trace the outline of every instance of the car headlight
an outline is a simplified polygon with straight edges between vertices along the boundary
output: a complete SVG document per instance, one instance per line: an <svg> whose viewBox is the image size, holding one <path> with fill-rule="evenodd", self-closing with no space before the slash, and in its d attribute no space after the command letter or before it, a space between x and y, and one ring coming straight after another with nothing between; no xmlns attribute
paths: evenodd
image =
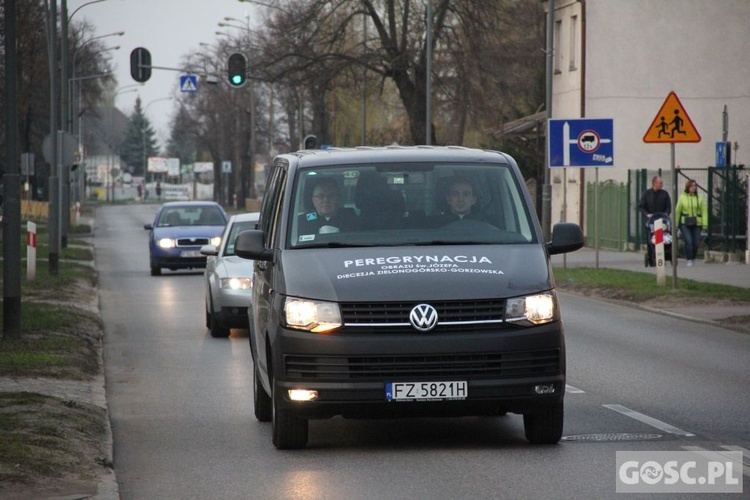
<svg viewBox="0 0 750 500"><path fill-rule="evenodd" d="M297 329L318 333L325 333L330 332L342 326L341 316L338 304L331 302L316 301L296 298L287 298L284 307L286 326Z"/></svg>
<svg viewBox="0 0 750 500"><path fill-rule="evenodd" d="M557 305L557 298L553 291L543 293L508 299L506 303L505 319L509 322L520 322L527 321L532 324L538 325L548 323L559 319L559 309Z"/></svg>
<svg viewBox="0 0 750 500"><path fill-rule="evenodd" d="M161 248L166 249L173 248L177 245L176 244L175 240L170 238L163 238L158 240L158 246Z"/></svg>
<svg viewBox="0 0 750 500"><path fill-rule="evenodd" d="M212 237L210 240L210 244L217 248L217 249L220 247L221 243L221 237L219 236L215 237Z"/></svg>
<svg viewBox="0 0 750 500"><path fill-rule="evenodd" d="M252 278L243 278L234 277L230 278L220 278L220 288L224 289L239 290L250 290L252 287Z"/></svg>

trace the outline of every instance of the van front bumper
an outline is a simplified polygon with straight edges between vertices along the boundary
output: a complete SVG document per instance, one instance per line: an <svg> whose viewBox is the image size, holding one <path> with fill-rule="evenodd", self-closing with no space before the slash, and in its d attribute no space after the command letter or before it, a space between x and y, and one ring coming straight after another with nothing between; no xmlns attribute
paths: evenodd
<svg viewBox="0 0 750 500"><path fill-rule="evenodd" d="M505 412L523 413L550 408L563 398L565 387L565 347L561 321L537 327L500 329L494 332L435 335L420 333L404 335L343 333L322 335L283 329L278 331L273 348L274 383L279 408L291 410L300 418L327 418L338 415L355 418L378 418L408 416L447 416L482 415ZM390 401L386 395L386 384L401 382L444 382L467 381L468 391L466 399L430 401ZM317 398L307 402L290 401L288 392L292 389L304 389L317 392Z"/></svg>

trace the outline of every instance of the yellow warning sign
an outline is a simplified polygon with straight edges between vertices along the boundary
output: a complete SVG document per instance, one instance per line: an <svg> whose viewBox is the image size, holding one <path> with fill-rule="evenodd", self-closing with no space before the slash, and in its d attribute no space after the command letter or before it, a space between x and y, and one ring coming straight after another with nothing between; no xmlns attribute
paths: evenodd
<svg viewBox="0 0 750 500"><path fill-rule="evenodd" d="M701 142L701 137L681 103L675 92L670 92L650 126L643 137L643 141L647 143L667 143L690 142Z"/></svg>

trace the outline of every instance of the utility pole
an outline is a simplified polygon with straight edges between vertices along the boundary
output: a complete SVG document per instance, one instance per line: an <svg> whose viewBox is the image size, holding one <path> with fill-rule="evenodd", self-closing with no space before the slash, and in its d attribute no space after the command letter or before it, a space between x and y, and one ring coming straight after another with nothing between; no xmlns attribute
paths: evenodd
<svg viewBox="0 0 750 500"><path fill-rule="evenodd" d="M554 54L554 0L548 0L547 30L546 59L546 104L547 128L546 137L549 142L549 119L552 118L552 86ZM548 241L551 239L551 189L549 159L549 148L545 146L545 158L543 167L544 171L544 181L542 193L542 228L545 240Z"/></svg>
<svg viewBox="0 0 750 500"><path fill-rule="evenodd" d="M17 70L18 63L17 59L16 0L4 0L5 61L5 106L6 172L3 177L4 211L2 228L3 234L3 339L21 338L21 266L20 231L21 221L20 198L21 193L20 182L18 137Z"/></svg>
<svg viewBox="0 0 750 500"><path fill-rule="evenodd" d="M426 41L426 91L426 136L425 145L431 145L432 127L431 121L432 119L432 112L431 107L432 101L431 97L432 89L431 77L432 65L432 39L433 21L432 0L427 0Z"/></svg>
<svg viewBox="0 0 750 500"><path fill-rule="evenodd" d="M61 40L60 45L61 49L60 82L61 93L60 94L60 117L61 129L67 131L68 117L68 105L67 101L68 87L68 19L67 0L61 0ZM60 172L61 191L60 206L60 234L61 248L67 248L70 213L70 169L68 165L65 165L61 158L58 159L62 165Z"/></svg>
<svg viewBox="0 0 750 500"><path fill-rule="evenodd" d="M60 194L58 136L57 132L58 126L58 105L57 92L58 88L57 75L57 57L56 44L57 32L56 28L57 22L57 0L50 0L48 16L48 46L50 81L50 133L51 155L49 185L48 189L49 207L48 225L49 229L49 254L48 259L49 273L54 276L58 276L60 242Z"/></svg>

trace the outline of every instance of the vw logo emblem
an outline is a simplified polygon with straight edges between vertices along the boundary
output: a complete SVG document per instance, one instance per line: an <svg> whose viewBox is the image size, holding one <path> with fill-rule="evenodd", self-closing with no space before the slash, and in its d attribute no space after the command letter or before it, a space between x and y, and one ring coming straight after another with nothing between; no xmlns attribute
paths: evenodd
<svg viewBox="0 0 750 500"><path fill-rule="evenodd" d="M413 327L418 330L424 332L432 330L438 324L438 314L434 307L428 304L419 304L412 309L409 316L410 322Z"/></svg>

